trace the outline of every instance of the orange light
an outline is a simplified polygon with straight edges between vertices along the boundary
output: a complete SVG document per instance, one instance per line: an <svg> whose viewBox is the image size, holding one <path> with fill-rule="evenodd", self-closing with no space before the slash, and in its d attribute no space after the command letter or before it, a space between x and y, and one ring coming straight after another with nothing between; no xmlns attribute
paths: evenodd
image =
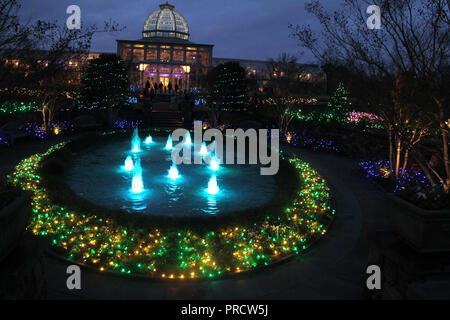
<svg viewBox="0 0 450 320"><path fill-rule="evenodd" d="M291 143L292 139L292 135L291 132L288 132L287 136L286 137L287 142L290 143Z"/></svg>

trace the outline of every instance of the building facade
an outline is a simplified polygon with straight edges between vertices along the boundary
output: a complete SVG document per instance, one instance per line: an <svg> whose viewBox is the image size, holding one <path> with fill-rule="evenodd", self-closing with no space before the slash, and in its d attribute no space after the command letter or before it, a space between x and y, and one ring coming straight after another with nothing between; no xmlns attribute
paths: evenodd
<svg viewBox="0 0 450 320"><path fill-rule="evenodd" d="M189 41L189 27L183 16L174 10L174 6L167 3L161 5L159 10L152 12L145 22L141 40L117 40L117 54L129 64L130 70L129 75L132 83L141 88L149 85L153 88L162 87L164 92L179 90L182 91L190 89L195 79L199 74L206 74L212 64L213 45L207 44L198 44Z"/></svg>
<svg viewBox="0 0 450 320"><path fill-rule="evenodd" d="M282 77L287 76L281 71L276 69L273 62L269 61L243 59L223 58L219 58L213 57L212 62L212 67L229 62L238 62L246 72L247 78L252 78L256 80L261 90L265 87L268 82L275 77ZM297 64L296 68L297 72L295 75L295 79L290 79L306 83L319 83L326 82L326 75L319 66L312 64Z"/></svg>
<svg viewBox="0 0 450 320"><path fill-rule="evenodd" d="M268 61L212 57L214 45L194 43L189 40L190 35L188 23L184 17L176 11L173 5L165 3L149 15L144 24L141 38L137 40L117 40L117 53L129 66L129 78L132 85L141 89L149 86L165 93L174 92L183 92L193 87L202 88L202 80L211 68L227 62L237 62L244 68L248 77L256 80L258 90L262 91L269 80L275 77L284 77L283 72L276 71L272 62ZM326 75L317 65L305 64L298 64L298 73L293 78L306 83L317 83L326 82ZM80 84L82 66L88 61L99 57L102 52L91 52L86 57L70 58L61 62L68 67L77 71L72 79L67 81L71 84ZM19 68L23 62L18 58L8 58L4 62ZM45 63L45 53L36 53L36 61Z"/></svg>

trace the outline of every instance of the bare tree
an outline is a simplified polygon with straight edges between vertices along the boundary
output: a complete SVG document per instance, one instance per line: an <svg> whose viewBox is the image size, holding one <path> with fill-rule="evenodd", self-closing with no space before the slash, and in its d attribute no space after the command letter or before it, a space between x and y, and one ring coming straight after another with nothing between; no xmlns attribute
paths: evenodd
<svg viewBox="0 0 450 320"><path fill-rule="evenodd" d="M448 5L446 0L406 0L398 1L380 0L375 2L381 9L383 27L379 30L368 30L366 23L367 18L366 11L368 6L374 4L372 0L345 0L340 10L332 13L327 12L318 0L305 5L307 11L315 15L321 24L322 30L320 37L307 26L290 26L293 37L299 40L302 45L308 49L323 63L340 64L351 68L369 79L380 79L389 85L378 84L378 88L382 90L381 99L373 104L384 119L390 142L390 154L391 166L395 163L393 170L396 176L400 175L401 152L406 164L410 153L417 154L417 145L423 137L432 124L441 131L442 143L441 153L446 176L440 179L446 189L450 188L450 171L448 159L448 127L445 122L449 115L446 106L448 100L448 91L441 88L447 84L441 79L448 79L449 27ZM422 167L431 171L436 175L440 175L429 163L415 157Z"/></svg>
<svg viewBox="0 0 450 320"><path fill-rule="evenodd" d="M302 106L318 102L316 98L303 98L291 96L287 97L274 97L264 98L259 101L259 103L264 109L264 113L268 115L274 119L278 127L282 133L288 133L291 124L294 119L302 117L301 110Z"/></svg>
<svg viewBox="0 0 450 320"><path fill-rule="evenodd" d="M19 14L21 6L17 0L0 0L0 55L3 61L0 65L1 87L14 91L18 88L26 89L33 93L33 98L39 101L43 118L43 128L48 129L56 112L61 106L75 103L78 93L77 78L80 71L79 66L81 66L87 58L93 36L97 33L119 31L119 26L111 20L105 22L102 29L94 25L82 26L82 28L69 30L65 25L57 22L37 21L32 24L20 24ZM21 62L13 67L4 62L8 59L13 59Z"/></svg>
<svg viewBox="0 0 450 320"><path fill-rule="evenodd" d="M268 70L271 75L271 78L268 85L272 88L274 96L287 96L292 95L295 90L295 84L298 83L298 77L300 69L297 63L297 57L286 53L282 53L277 59L269 59L269 66L270 70Z"/></svg>
<svg viewBox="0 0 450 320"><path fill-rule="evenodd" d="M28 43L29 37L29 28L25 25L21 25L18 13L20 9L20 5L17 0L0 0L0 48L2 48L2 51L15 49L19 48L23 48Z"/></svg>

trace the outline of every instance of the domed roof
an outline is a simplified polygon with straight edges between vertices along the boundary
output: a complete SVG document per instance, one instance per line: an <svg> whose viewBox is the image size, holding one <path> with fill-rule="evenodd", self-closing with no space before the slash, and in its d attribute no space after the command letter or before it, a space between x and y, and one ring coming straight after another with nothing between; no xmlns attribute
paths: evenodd
<svg viewBox="0 0 450 320"><path fill-rule="evenodd" d="M176 38L184 40L189 40L189 28L187 23L183 16L174 10L174 6L167 3L160 5L160 10L157 10L150 14L146 21L144 25L143 32L143 37L146 38L164 37L167 38Z"/></svg>

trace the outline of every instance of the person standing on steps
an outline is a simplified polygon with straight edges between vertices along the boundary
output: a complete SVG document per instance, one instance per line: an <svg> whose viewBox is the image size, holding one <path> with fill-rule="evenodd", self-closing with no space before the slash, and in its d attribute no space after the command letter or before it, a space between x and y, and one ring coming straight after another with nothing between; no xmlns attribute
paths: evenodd
<svg viewBox="0 0 450 320"><path fill-rule="evenodd" d="M143 95L148 96L149 94L151 85L149 81L150 80L147 80L145 86L145 94Z"/></svg>

